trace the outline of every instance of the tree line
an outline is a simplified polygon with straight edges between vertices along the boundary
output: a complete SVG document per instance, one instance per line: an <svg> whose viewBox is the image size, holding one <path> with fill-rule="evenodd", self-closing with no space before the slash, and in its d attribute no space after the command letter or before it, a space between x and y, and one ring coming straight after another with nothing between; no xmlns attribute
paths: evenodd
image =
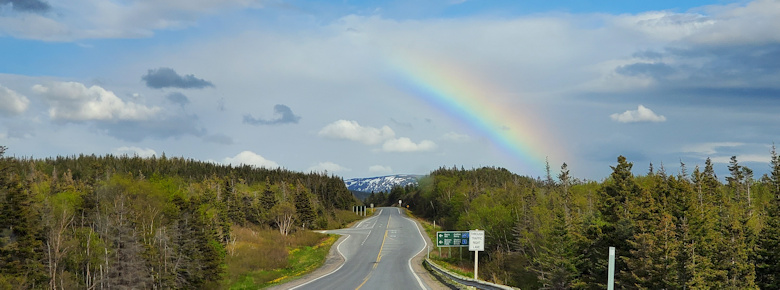
<svg viewBox="0 0 780 290"><path fill-rule="evenodd" d="M505 169L490 167L467 170L455 167L435 170L415 187L399 187L388 193L376 193L369 196L372 203L390 205L402 198L416 215L436 222L446 230L484 229L486 234L486 260L480 259L480 276L492 281L527 289L605 289L607 280L608 247L616 247L616 288L628 289L780 289L780 160L773 146L771 153L771 173L756 178L750 168L741 165L734 156L728 165L729 174L723 181L717 177L711 160L707 158L703 168L696 166L690 171L683 162L678 174L668 174L662 166L656 169L651 165L645 175L633 175L633 163L620 156L609 177L600 182L576 180L564 162L555 178L548 167L546 178L533 178L516 175Z"/></svg>
<svg viewBox="0 0 780 290"><path fill-rule="evenodd" d="M224 272L226 250L235 239L231 229L234 225L276 228L284 235L296 230L317 229L342 226L334 214L335 209L347 209L358 203L345 186L341 178L321 173L302 173L285 170L224 165L181 158L82 155L41 159L4 157L5 147L0 146L0 289L103 289L108 288L175 289L216 288Z"/></svg>

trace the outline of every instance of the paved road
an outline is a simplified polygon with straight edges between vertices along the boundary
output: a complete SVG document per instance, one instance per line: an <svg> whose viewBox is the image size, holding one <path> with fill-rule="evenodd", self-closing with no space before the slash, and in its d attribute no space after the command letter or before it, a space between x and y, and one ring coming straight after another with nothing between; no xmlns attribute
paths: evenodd
<svg viewBox="0 0 780 290"><path fill-rule="evenodd" d="M411 260L415 255L424 250L425 244L422 235L413 221L401 214L400 208L380 208L378 214L359 223L354 228L327 231L327 233L342 234L348 236L342 242L336 245L338 251L346 260L337 270L291 289L412 289L430 289L412 269Z"/></svg>

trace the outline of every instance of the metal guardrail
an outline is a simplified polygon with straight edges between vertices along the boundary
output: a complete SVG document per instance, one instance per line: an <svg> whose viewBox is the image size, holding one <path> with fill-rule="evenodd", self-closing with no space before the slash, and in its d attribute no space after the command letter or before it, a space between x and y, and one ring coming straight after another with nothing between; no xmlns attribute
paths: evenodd
<svg viewBox="0 0 780 290"><path fill-rule="evenodd" d="M476 280L471 278L465 277L447 270L426 258L425 261L430 267L430 269L436 271L451 280L462 285L474 287L478 289L497 290L515 290L520 289L508 286L496 284L488 282Z"/></svg>

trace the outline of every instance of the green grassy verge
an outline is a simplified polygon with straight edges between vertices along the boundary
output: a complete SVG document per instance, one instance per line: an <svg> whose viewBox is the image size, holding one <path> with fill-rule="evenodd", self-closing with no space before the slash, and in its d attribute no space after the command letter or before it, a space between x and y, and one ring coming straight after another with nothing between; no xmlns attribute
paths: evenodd
<svg viewBox="0 0 780 290"><path fill-rule="evenodd" d="M257 289L285 283L315 270L323 264L331 247L338 239L339 235L327 235L309 231L299 231L283 237L278 230L240 227L236 226L232 231L235 237L235 241L227 246L226 271L220 289ZM363 218L350 211L337 211L334 217L330 217L333 224L340 225L346 227Z"/></svg>
<svg viewBox="0 0 780 290"><path fill-rule="evenodd" d="M336 235L328 235L316 234L324 237L312 246L287 247L286 266L282 267L264 270L249 271L238 275L234 275L234 279L229 279L227 288L232 289L253 289L264 288L273 285L284 283L314 270L321 266L324 262L330 248L339 237ZM229 261L228 267L230 270L231 266ZM260 259L263 257L256 257L255 258Z"/></svg>

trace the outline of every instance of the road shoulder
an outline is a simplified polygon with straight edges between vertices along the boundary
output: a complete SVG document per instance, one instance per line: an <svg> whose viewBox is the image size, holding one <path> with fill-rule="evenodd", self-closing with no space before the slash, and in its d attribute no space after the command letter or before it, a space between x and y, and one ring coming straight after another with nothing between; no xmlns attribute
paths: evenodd
<svg viewBox="0 0 780 290"><path fill-rule="evenodd" d="M423 262L426 257L428 248L424 250L414 257L411 262L414 273L432 290L442 290L449 289L451 288L443 284L431 274L428 270L423 267ZM414 222L414 223L424 239L427 247L432 247L433 244L429 237L425 233L424 235L425 231L421 224L415 219L404 214L406 218L407 218Z"/></svg>

